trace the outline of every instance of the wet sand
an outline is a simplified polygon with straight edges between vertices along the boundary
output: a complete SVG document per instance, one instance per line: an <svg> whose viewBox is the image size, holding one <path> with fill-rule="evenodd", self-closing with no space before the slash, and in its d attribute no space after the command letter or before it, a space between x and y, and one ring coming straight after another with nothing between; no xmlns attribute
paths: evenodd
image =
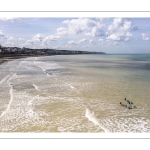
<svg viewBox="0 0 150 150"><path fill-rule="evenodd" d="M0 65L5 62L8 61L16 59L18 59L18 57L2 57L4 58L0 58Z"/></svg>
<svg viewBox="0 0 150 150"><path fill-rule="evenodd" d="M24 58L31 57L39 57L44 55L14 55L16 56L11 55L13 56L7 55L4 56L0 56L0 65L5 62L7 61L11 61L11 60Z"/></svg>

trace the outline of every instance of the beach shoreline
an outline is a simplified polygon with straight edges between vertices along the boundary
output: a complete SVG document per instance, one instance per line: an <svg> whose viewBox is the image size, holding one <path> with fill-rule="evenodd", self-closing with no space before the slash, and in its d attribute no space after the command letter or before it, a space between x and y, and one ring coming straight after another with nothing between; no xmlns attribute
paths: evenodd
<svg viewBox="0 0 150 150"><path fill-rule="evenodd" d="M13 59L18 59L32 57L41 57L46 55L2 55L4 56L0 56L0 65L1 65L5 62L15 60Z"/></svg>

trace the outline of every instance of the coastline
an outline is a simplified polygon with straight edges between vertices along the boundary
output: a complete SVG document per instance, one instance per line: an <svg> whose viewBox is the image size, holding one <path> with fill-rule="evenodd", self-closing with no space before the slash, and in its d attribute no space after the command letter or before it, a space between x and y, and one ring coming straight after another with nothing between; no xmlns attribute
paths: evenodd
<svg viewBox="0 0 150 150"><path fill-rule="evenodd" d="M10 56L12 55L6 55L4 56L0 56L0 65L1 65L5 62L15 60L13 59L18 59L31 57L35 57L46 56L44 55L18 55L12 56L14 55Z"/></svg>

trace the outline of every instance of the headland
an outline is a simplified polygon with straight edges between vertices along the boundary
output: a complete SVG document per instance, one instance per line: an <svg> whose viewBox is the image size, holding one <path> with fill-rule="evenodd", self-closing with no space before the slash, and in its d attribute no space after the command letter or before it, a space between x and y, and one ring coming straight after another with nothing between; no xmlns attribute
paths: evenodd
<svg viewBox="0 0 150 150"><path fill-rule="evenodd" d="M28 48L22 47L24 48L14 47L5 47L0 45L0 64L4 62L9 60L22 58L27 57L35 57L42 56L59 55L68 55L85 54L106 54L103 52L88 51L72 50L64 50L50 49L46 48L40 49L34 49Z"/></svg>

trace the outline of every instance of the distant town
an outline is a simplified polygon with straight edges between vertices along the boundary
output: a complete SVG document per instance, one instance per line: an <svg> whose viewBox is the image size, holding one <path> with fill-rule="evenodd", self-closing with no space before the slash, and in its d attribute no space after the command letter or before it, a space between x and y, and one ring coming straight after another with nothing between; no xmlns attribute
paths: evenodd
<svg viewBox="0 0 150 150"><path fill-rule="evenodd" d="M95 52L87 51L71 50L64 50L48 49L34 49L28 48L22 47L24 48L14 47L4 47L0 45L0 57L11 56L15 56L30 55L66 55L81 54L106 54L103 52Z"/></svg>

